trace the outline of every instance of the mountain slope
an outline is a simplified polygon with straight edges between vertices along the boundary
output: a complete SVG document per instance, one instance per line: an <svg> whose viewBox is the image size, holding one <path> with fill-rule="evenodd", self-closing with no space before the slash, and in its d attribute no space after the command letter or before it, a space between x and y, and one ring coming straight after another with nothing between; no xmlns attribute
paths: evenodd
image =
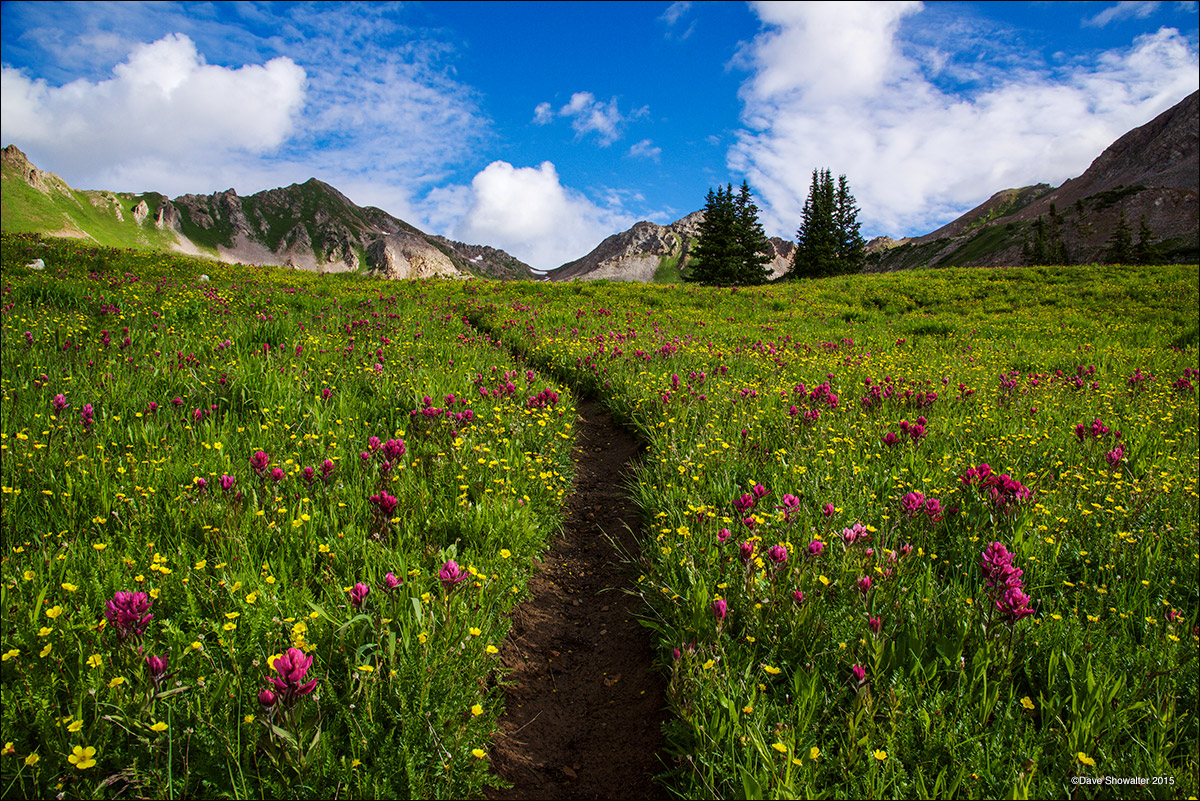
<svg viewBox="0 0 1200 801"><path fill-rule="evenodd" d="M1135 234L1143 215L1166 262L1195 263L1200 256L1200 92L1193 93L1149 122L1123 135L1101 153L1084 173L1052 190L1047 184L1001 191L977 208L928 235L896 242L883 238L871 241L868 270L879 271L924 266L995 266L1022 263L1022 247L1026 240L1034 238L1039 218L1046 231L1055 224L1072 264L1101 261L1122 214Z"/></svg>
<svg viewBox="0 0 1200 801"><path fill-rule="evenodd" d="M215 257L227 261L326 271L369 270L389 278L425 277L435 275L459 278L474 276L532 279L532 268L501 250L458 243L427 234L375 207L359 207L335 188L316 179L241 197L232 189L207 195L184 195L171 200L158 193L133 194L74 190L55 174L38 170L17 147L10 145L2 150L3 231L27 231L88 239L109 246L165 250Z"/></svg>
<svg viewBox="0 0 1200 801"><path fill-rule="evenodd" d="M589 253L581 258L563 265L547 274L549 280L598 280L674 282L680 280L681 272L686 267L690 252L699 234L699 226L704 218L704 211L696 211L666 227L645 221L637 222L629 229L608 237ZM771 238L774 249L773 259L769 266L773 277L781 275L789 266L796 245L786 240Z"/></svg>

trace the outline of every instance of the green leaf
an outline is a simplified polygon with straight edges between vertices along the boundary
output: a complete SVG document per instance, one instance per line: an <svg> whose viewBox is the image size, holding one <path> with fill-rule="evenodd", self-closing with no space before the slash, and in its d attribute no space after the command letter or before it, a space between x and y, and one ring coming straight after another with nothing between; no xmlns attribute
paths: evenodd
<svg viewBox="0 0 1200 801"><path fill-rule="evenodd" d="M739 765L739 769L743 786L744 798L748 801L763 798L763 793L761 785L756 778L746 767Z"/></svg>

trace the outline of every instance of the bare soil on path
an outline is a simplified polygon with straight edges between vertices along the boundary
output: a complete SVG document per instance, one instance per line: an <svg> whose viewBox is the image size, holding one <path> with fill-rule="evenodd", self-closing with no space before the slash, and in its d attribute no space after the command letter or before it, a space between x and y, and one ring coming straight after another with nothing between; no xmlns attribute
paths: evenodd
<svg viewBox="0 0 1200 801"><path fill-rule="evenodd" d="M651 632L636 621L644 602L624 590L636 584L635 568L622 560L637 552L638 510L623 488L641 445L595 401L578 402L577 482L568 501L564 537L555 542L529 582L531 597L512 611L512 630L500 650L503 662L511 671L505 693L506 711L490 755L494 772L514 785L511 789L490 789L488 799L639 799L665 796L651 779L661 768L662 724L666 716L664 699L665 677L654 671Z"/></svg>

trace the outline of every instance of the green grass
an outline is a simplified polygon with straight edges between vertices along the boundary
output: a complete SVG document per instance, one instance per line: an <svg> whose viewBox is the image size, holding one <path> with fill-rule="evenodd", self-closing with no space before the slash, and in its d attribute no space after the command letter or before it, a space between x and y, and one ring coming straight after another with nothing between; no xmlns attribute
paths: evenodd
<svg viewBox="0 0 1200 801"><path fill-rule="evenodd" d="M0 571L0 615L4 620L0 693L1 786L4 797L120 795L235 797L480 797L488 777L488 750L500 711L498 645L508 629L506 613L524 594L531 562L559 524L570 478L574 410L568 390L528 370L461 322L438 281L401 283L248 267L4 234L0 242L0 269L6 289L0 431L5 555ZM276 657L291 648L307 653L316 691L293 704L259 702ZM153 616L140 636L124 637L102 614L116 592L145 592ZM438 576L450 559L467 578L450 590ZM144 656L165 657L169 681L157 682ZM558 401L538 406L527 402L543 389L559 392ZM76 749L94 749L95 765L71 763ZM349 591L358 583L370 589L360 605ZM386 515L376 499L386 493L397 500ZM35 256L45 258L43 273L23 267ZM388 439L403 442L402 453L386 456ZM256 471L251 460L261 450L268 468ZM388 572L401 582L387 590Z"/></svg>
<svg viewBox="0 0 1200 801"><path fill-rule="evenodd" d="M736 289L618 283L393 282L236 266L5 234L0 244L4 288L0 429L5 555L0 567L0 740L14 744L0 759L5 797L151 796L482 797L500 702L494 645L506 634L505 612L522 596L530 562L559 524L571 476L573 393L593 393L650 445L629 486L645 521L638 588L670 688L663 791L681 797L1191 797L1200 790L1197 670L1200 531L1196 266L927 270ZM157 687L141 652L99 622L115 591L156 593L142 647L167 658L170 682ZM288 710L259 706L272 658L292 646L312 656L318 690ZM1015 621L998 612L980 560L993 541L1011 552L1033 614ZM968 476L984 463L1030 491L1003 502ZM1139 789L1075 783L1107 775L1159 777L1166 783ZM436 575L448 558L474 569L465 586L447 592ZM368 437L405 440L405 450L386 472ZM537 409L528 400L547 387L562 395L557 405ZM473 409L471 421L422 414L428 408ZM400 500L389 518L370 497L385 490ZM281 476L259 475L250 462L260 449ZM76 768L75 747L96 749L96 764ZM371 589L358 609L349 590L360 581ZM330 458L330 480L304 478ZM50 268L38 274L23 265L39 254ZM385 592L387 571L405 582Z"/></svg>
<svg viewBox="0 0 1200 801"><path fill-rule="evenodd" d="M173 232L156 230L153 220L163 196L152 193L140 195L76 190L41 192L6 170L1 182L3 197L0 225L8 233L77 232L95 244L110 247L168 251L176 241ZM143 224L138 224L131 211L142 199L147 202L150 213ZM117 219L115 207L119 208L123 219Z"/></svg>
<svg viewBox="0 0 1200 801"><path fill-rule="evenodd" d="M477 301L478 320L533 362L596 394L649 441L650 452L632 487L649 528L640 585L671 681L668 786L681 797L1052 797L1079 794L1078 777L1159 775L1163 784L1139 791L1146 797L1188 797L1197 789L1197 545L1197 353L1193 344L1198 302L1194 267L1078 267L987 270L953 269L834 279L735 292L686 288L649 303L646 288L598 287L590 297L539 293L536 314L514 312L512 302ZM1011 623L997 614L979 563L991 541L1014 553L1034 615ZM1003 507L959 478L984 463L1031 489L1030 499ZM906 499L917 493L940 502L940 515L906 512ZM1094 785L1087 797L1125 797L1131 790ZM1107 433L1079 438L1073 431L1102 419ZM825 381L839 398L835 406L812 394ZM928 428L917 442L903 432L920 417ZM867 540L848 545L842 535L861 524ZM494 290L493 297L531 294L513 285ZM600 308L625 310L614 328ZM769 558L771 547L787 550L782 565ZM739 542L754 547L748 564L739 556ZM727 605L723 621L711 609L718 597Z"/></svg>
<svg viewBox="0 0 1200 801"><path fill-rule="evenodd" d="M682 272L680 266L680 256L666 256L661 259L659 264L655 271L653 278L653 283L662 284L679 284L683 282Z"/></svg>

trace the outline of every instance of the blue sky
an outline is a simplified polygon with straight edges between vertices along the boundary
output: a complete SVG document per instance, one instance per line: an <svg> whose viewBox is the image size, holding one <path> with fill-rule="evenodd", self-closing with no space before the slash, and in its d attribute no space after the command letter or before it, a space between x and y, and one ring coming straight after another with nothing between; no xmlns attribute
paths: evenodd
<svg viewBox="0 0 1200 801"><path fill-rule="evenodd" d="M1171 106L1200 86L1196 2L864 3L585 2L581 3L8 3L2 4L0 137L76 187L183 194L235 188L241 195L318 176L363 205L375 205L428 231L503 248L543 270L581 256L607 236L643 218L666 224L701 207L708 187L747 179L755 191L769 235L793 236L814 167L846 174L860 207L864 235L926 234L1004 188L1077 176L1115 138Z"/></svg>

